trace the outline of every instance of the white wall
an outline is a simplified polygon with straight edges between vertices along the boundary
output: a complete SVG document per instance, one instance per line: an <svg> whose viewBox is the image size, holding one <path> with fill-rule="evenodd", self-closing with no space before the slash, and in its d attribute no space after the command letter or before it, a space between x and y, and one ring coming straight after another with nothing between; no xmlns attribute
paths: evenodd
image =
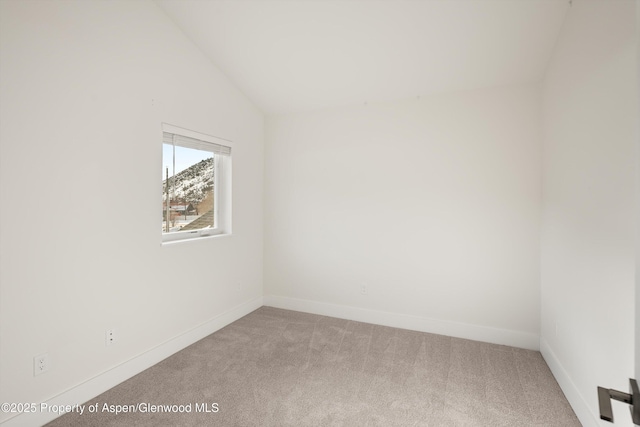
<svg viewBox="0 0 640 427"><path fill-rule="evenodd" d="M522 87L449 94L403 101L268 118L266 124L265 193L265 302L270 305L533 348L538 348L539 308L539 217L540 199L539 88ZM359 293L362 285L367 286L367 296Z"/></svg>
<svg viewBox="0 0 640 427"><path fill-rule="evenodd" d="M640 224L636 223L636 269L635 308L636 312L635 335L635 374L634 378L640 379ZM636 65L636 87L637 99L640 100L640 7L637 0L636 1L636 57L639 61ZM640 218L640 166L636 172L636 218ZM640 120L636 120L636 126L637 132L636 136L637 146L636 157L637 165L640 165L640 124Z"/></svg>
<svg viewBox="0 0 640 427"><path fill-rule="evenodd" d="M37 2L0 1L0 150L0 347L0 402L41 402L66 392L88 380L111 374L106 371L162 346L196 330L200 336L231 309L238 315L262 304L262 221L263 121L261 113L195 48L152 1L107 1ZM160 241L161 165L161 125L161 121L233 140L233 236L161 247ZM33 356L47 352L51 359L50 371L33 377ZM107 349L104 336L106 328L116 328L119 342ZM15 415L2 413L0 421Z"/></svg>
<svg viewBox="0 0 640 427"><path fill-rule="evenodd" d="M545 79L543 102L544 113L542 251L542 299L541 348L544 356L584 425L599 425L596 386L628 391L628 378L633 377L634 333L634 288L635 260L634 237L639 218L635 217L638 125L637 70L634 1L603 2L582 0L573 3ZM616 425L631 425L627 405L614 403Z"/></svg>

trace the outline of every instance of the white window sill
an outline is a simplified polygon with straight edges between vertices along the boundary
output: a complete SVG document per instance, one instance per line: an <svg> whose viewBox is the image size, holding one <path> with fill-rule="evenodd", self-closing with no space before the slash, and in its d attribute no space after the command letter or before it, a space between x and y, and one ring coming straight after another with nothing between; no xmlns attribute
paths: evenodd
<svg viewBox="0 0 640 427"><path fill-rule="evenodd" d="M217 239L228 237L230 237L233 235L230 233L220 233L220 234L201 236L192 237L161 242L161 246L173 246L171 245L181 244L189 242Z"/></svg>

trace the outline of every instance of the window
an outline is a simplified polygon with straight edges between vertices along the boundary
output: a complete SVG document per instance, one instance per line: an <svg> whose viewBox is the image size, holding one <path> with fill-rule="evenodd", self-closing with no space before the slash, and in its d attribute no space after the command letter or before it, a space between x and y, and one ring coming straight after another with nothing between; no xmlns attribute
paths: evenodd
<svg viewBox="0 0 640 427"><path fill-rule="evenodd" d="M163 123L162 211L162 241L167 242L230 233L230 181L231 149L229 141L168 125Z"/></svg>

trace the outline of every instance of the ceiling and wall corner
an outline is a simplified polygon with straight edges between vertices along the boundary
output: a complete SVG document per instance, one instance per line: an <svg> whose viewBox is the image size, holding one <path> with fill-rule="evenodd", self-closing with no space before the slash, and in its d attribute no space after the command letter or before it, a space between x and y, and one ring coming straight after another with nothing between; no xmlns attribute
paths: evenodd
<svg viewBox="0 0 640 427"><path fill-rule="evenodd" d="M436 93L535 83L541 81L569 7L568 0L504 0L354 1L290 1L286 0L204 1L155 0L191 40L267 115L298 112L379 101L401 100Z"/></svg>

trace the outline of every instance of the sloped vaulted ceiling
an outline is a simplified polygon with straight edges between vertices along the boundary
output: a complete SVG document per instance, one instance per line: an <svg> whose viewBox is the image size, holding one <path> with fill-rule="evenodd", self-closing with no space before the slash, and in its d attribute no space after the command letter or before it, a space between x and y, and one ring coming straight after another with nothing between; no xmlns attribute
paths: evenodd
<svg viewBox="0 0 640 427"><path fill-rule="evenodd" d="M374 101L408 98L438 92L532 83L542 79L569 6L568 0L247 0L224 1L216 0L155 0L158 4L197 46L266 114L287 113Z"/></svg>

